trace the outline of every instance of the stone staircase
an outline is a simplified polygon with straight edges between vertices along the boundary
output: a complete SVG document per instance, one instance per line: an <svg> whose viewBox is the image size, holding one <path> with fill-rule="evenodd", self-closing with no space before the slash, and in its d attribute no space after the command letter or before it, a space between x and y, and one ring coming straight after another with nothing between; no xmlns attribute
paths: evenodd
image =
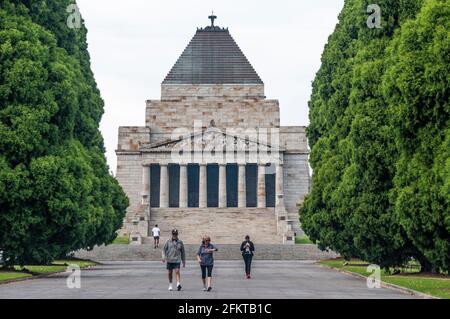
<svg viewBox="0 0 450 319"><path fill-rule="evenodd" d="M138 245L113 245L96 247L91 251L79 251L75 253L75 257L97 261L161 261L161 252L164 242L161 242L160 248L154 250L153 245L148 244ZM254 258L257 260L318 260L338 257L334 252L322 252L314 245L279 245L259 244L255 242L256 249ZM236 244L216 244L219 250L215 255L215 259L220 260L241 260L240 245ZM196 260L196 255L199 245L185 244L187 260Z"/></svg>
<svg viewBox="0 0 450 319"><path fill-rule="evenodd" d="M282 236L277 233L277 223L274 208L253 208L239 209L228 208L224 209L216 208L209 208L205 209L193 208L182 209L178 208L163 209L159 208L152 208L150 212L150 229L157 223L161 231L161 243L169 238L171 230L175 228L178 229L180 238L186 244L200 244L202 238L205 234L211 237L213 242L223 244L239 244L243 241L245 236L249 235L253 241L263 244L282 244ZM144 238L143 243L153 242L153 238Z"/></svg>
<svg viewBox="0 0 450 319"><path fill-rule="evenodd" d="M123 221L123 225L127 225L118 232L118 236L128 236L138 234L144 238L150 235L149 232L148 206L149 205L140 205L133 210L132 209L133 213L127 212L127 213Z"/></svg>

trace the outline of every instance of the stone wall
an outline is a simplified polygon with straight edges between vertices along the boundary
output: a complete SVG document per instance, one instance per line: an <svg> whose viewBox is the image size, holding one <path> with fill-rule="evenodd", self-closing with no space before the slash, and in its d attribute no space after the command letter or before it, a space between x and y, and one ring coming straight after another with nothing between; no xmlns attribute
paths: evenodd
<svg viewBox="0 0 450 319"><path fill-rule="evenodd" d="M309 193L310 187L310 181L308 159L308 154L288 154L284 154L284 200L289 219L293 221L293 230L299 235L303 233L300 228L298 212L299 208L299 204L303 202L304 197Z"/></svg>
<svg viewBox="0 0 450 319"><path fill-rule="evenodd" d="M292 230L298 235L304 234L300 227L298 211L300 205L303 201L304 197L309 193L310 183L308 157L309 152L306 134L306 127L298 126L280 127L280 137L281 147L285 149L284 157L284 176L283 180L284 188L284 201L288 215L289 224L292 224Z"/></svg>
<svg viewBox="0 0 450 319"><path fill-rule="evenodd" d="M178 84L174 85L168 84L163 84L161 87L161 100L188 100L211 99L216 100L222 98L237 98L241 99L246 98L259 98L257 99L265 98L264 93L264 85L258 84L243 84L239 85L235 84L220 84L214 85L210 84L204 85L186 85Z"/></svg>
<svg viewBox="0 0 450 319"><path fill-rule="evenodd" d="M155 101L148 101L146 112L146 125L152 130L151 142L157 142L169 139L174 130L181 128L186 128L192 133L194 129L194 122L201 121L202 127L209 127L212 120L214 120L216 127L221 129L232 128L254 129L265 128L278 128L280 125L279 101L272 100L244 99L246 100L200 101L179 102Z"/></svg>
<svg viewBox="0 0 450 319"><path fill-rule="evenodd" d="M148 143L150 142L150 127L119 127L118 142L117 151L121 152L122 151L129 151L138 152L141 144Z"/></svg>
<svg viewBox="0 0 450 319"><path fill-rule="evenodd" d="M306 127L302 126L280 126L280 146L290 152L309 153L308 144L306 134Z"/></svg>
<svg viewBox="0 0 450 319"><path fill-rule="evenodd" d="M127 212L137 212L140 208L142 201L142 179L143 169L141 163L142 161L140 153L136 154L117 154L117 167L116 178L129 198L130 204Z"/></svg>

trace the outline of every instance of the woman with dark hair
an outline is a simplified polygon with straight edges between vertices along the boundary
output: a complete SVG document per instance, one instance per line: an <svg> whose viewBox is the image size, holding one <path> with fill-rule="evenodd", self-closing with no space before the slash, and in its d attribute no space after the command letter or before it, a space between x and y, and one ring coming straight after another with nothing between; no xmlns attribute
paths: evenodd
<svg viewBox="0 0 450 319"><path fill-rule="evenodd" d="M219 250L215 246L211 244L211 239L209 236L205 236L202 241L202 245L199 248L197 255L198 262L199 262L201 267L202 275L203 286L204 286L203 290L208 292L212 290L212 271L214 263L213 253ZM207 277L207 282L206 280Z"/></svg>
<svg viewBox="0 0 450 319"><path fill-rule="evenodd" d="M253 255L254 255L255 247L253 243L250 239L249 235L245 236L245 240L241 245L240 250L241 250L245 265L246 278L251 280L251 266Z"/></svg>

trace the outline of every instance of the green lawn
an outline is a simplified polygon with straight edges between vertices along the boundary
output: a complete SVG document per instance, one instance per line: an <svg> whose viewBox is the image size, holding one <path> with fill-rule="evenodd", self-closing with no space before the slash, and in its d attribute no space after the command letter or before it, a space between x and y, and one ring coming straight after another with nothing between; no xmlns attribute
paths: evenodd
<svg viewBox="0 0 450 319"><path fill-rule="evenodd" d="M303 236L297 236L295 239L295 244L313 244L313 242L305 235Z"/></svg>
<svg viewBox="0 0 450 319"><path fill-rule="evenodd" d="M90 261L80 260L75 259L73 260L58 260L54 261L51 265L43 265L45 266L37 265L28 265L23 267L15 266L14 268L19 271L28 271L34 274L46 274L65 271L68 265L73 264L77 265L81 268L95 265L96 263Z"/></svg>
<svg viewBox="0 0 450 319"><path fill-rule="evenodd" d="M31 275L29 274L24 273L20 272L5 272L0 271L0 282L5 281L7 281L22 278L31 277Z"/></svg>
<svg viewBox="0 0 450 319"><path fill-rule="evenodd" d="M126 245L129 244L129 238L128 236L124 236L122 237L118 237L113 241L113 245L114 244Z"/></svg>
<svg viewBox="0 0 450 319"><path fill-rule="evenodd" d="M66 265L75 264L79 266L81 268L89 267L90 266L94 266L98 264L94 262L87 260L72 259L69 259L65 260L58 260L53 262L52 264L57 265Z"/></svg>
<svg viewBox="0 0 450 319"><path fill-rule="evenodd" d="M420 292L440 298L450 299L450 276L425 274L419 273L418 269L409 269L405 270L402 270L402 274L394 275L387 274L383 269L381 272L381 278L382 282L393 284ZM352 260L345 267L343 264L343 260L339 259L322 261L321 260L320 264L344 270L365 276L369 276L371 274L366 271L368 264L364 262L356 260Z"/></svg>
<svg viewBox="0 0 450 319"><path fill-rule="evenodd" d="M34 275L41 275L48 274L65 271L68 265L73 264L77 265L81 268L83 268L96 265L96 263L91 261L82 260L74 259L67 259L65 260L58 260L54 261L51 265L29 265L22 267L18 266L14 266L15 271L0 271L0 283L3 281L7 281L21 278L30 277Z"/></svg>
<svg viewBox="0 0 450 319"><path fill-rule="evenodd" d="M18 271L28 271L34 274L45 274L63 271L67 268L63 265L52 265L44 266L28 265L23 267L18 266L14 266L14 268Z"/></svg>

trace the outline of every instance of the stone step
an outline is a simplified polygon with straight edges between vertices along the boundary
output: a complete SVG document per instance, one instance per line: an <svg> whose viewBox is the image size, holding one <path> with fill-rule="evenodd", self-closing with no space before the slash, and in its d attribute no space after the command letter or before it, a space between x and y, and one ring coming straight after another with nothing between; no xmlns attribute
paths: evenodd
<svg viewBox="0 0 450 319"><path fill-rule="evenodd" d="M75 257L97 261L156 261L161 260L161 252L164 242L161 242L160 248L154 249L152 244L134 245L113 245L96 247L91 251L82 250L75 253ZM256 249L254 258L258 260L318 260L338 257L334 252L323 252L318 249L316 245L273 245L259 244L255 243ZM238 260L243 259L240 250L240 245L232 244L217 245L219 250L215 255L215 259L220 260ZM196 254L200 245L193 245L185 244L187 260L196 260Z"/></svg>
<svg viewBox="0 0 450 319"><path fill-rule="evenodd" d="M150 229L157 223L161 231L161 237L165 240L169 238L171 230L175 228L179 230L180 238L187 244L196 244L201 242L201 238L206 235L210 236L214 242L222 244L236 244L241 243L245 236L248 235L257 242L267 244L277 244L282 243L282 237L276 233L277 228L276 223L275 213L273 208L235 209L205 208L207 209L156 209L152 208L150 212Z"/></svg>

